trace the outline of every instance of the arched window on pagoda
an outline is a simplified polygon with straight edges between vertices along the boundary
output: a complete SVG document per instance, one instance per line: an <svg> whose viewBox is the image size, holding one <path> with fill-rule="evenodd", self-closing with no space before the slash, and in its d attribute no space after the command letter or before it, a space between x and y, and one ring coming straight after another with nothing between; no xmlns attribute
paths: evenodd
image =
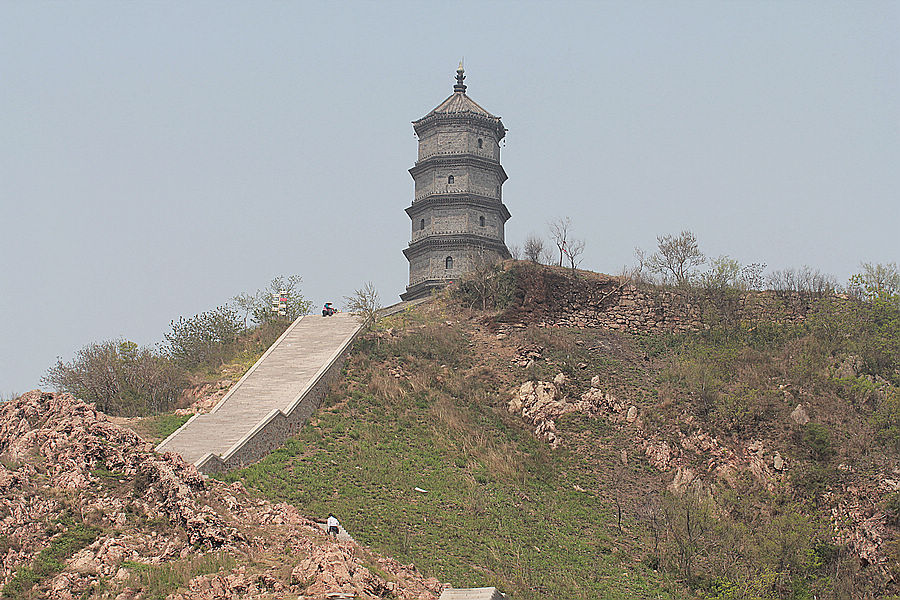
<svg viewBox="0 0 900 600"><path fill-rule="evenodd" d="M449 270L453 268L453 260L451 256L447 256L445 260L445 269Z"/></svg>

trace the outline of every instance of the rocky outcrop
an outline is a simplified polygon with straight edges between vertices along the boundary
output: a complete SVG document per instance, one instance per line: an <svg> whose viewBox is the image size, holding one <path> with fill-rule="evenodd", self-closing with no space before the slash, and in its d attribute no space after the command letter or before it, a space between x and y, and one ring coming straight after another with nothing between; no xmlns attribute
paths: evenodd
<svg viewBox="0 0 900 600"><path fill-rule="evenodd" d="M251 497L239 482L231 485L206 478L175 454L157 455L136 433L110 422L104 414L66 394L48 394L35 391L0 406L0 535L5 541L5 554L0 554L0 584L7 584L19 569L30 565L37 554L55 539L80 526L98 533L66 558L63 571L38 583L34 595L68 600L87 595L104 581L106 597L127 600L147 597L139 573L173 564L173 573L190 572L190 565L207 557L222 562L218 571L173 584L169 600L292 597L325 597L333 593L351 593L360 598L401 598L409 600L433 600L443 587L437 580L424 578L413 566L375 556L353 542L338 542L325 536L319 527L288 504L274 504Z"/></svg>
<svg viewBox="0 0 900 600"><path fill-rule="evenodd" d="M183 416L209 412L227 393L234 383L231 379L224 379L216 382L199 384L184 390L179 400L179 405L185 407L176 409L175 414Z"/></svg>
<svg viewBox="0 0 900 600"><path fill-rule="evenodd" d="M545 439L556 449L560 442L556 426L556 420L563 415L575 412L587 414L596 414L601 407L597 397L586 395L579 400L571 400L559 391L567 382L567 377L561 373L556 376L555 382L543 381L527 381L519 387L508 404L508 409L511 413L518 414L534 426L534 434Z"/></svg>

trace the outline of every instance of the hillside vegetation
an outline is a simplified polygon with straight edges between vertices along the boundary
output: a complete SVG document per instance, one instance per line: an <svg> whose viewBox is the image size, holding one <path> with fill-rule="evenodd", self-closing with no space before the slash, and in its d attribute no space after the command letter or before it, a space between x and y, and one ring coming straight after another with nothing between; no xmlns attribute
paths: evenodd
<svg viewBox="0 0 900 600"><path fill-rule="evenodd" d="M155 347L140 347L132 341L119 339L90 343L78 350L71 361L65 362L60 358L48 370L41 383L96 405L105 414L119 416L158 416L193 400L207 384L225 379L237 380L285 330L294 319L309 312L312 304L299 293L300 276L275 277L266 288L253 294L240 293L228 303L189 317L179 317L171 322L169 331L163 335L164 342Z"/></svg>
<svg viewBox="0 0 900 600"><path fill-rule="evenodd" d="M601 310L632 284L585 273L519 263L493 272L415 309L383 320L355 344L341 383L301 434L261 463L225 476L271 499L289 501L306 514L336 513L355 538L456 586L497 585L514 598L885 598L897 593L900 437L900 305L894 292L838 297L828 293L772 295L773 317L747 320L734 302L698 289L677 292L678 302L699 303L702 323L693 329L567 327L566 304L547 311L533 305L542 298L568 297L574 276L592 286ZM673 291L648 285L641 293L652 296Z"/></svg>

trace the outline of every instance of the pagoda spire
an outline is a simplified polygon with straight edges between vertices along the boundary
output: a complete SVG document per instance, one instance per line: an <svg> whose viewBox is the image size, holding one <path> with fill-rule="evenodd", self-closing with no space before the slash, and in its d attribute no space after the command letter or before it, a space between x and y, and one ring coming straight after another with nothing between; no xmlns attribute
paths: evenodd
<svg viewBox="0 0 900 600"><path fill-rule="evenodd" d="M456 72L456 83L454 86L454 92L460 92L465 93L467 86L463 84L465 79L463 63L464 62L460 61L458 68Z"/></svg>

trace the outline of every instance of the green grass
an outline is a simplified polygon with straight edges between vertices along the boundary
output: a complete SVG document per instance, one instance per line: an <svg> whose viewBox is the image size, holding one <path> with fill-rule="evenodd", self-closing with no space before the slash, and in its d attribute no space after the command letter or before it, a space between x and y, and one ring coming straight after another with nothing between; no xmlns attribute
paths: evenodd
<svg viewBox="0 0 900 600"><path fill-rule="evenodd" d="M412 336L391 342L365 340L348 373L347 387L358 381L353 392L330 396L331 408L322 410L299 436L255 466L223 476L227 481L242 480L246 486L272 499L291 502L307 514L321 517L333 511L356 540L460 587L496 585L517 599L558 598L674 598L669 581L641 564L639 546L631 537L619 535L609 502L595 492L594 468L584 462L595 458L553 451L494 407L501 394L487 374L463 372L469 365L465 339L458 331L437 327L424 330L423 337ZM398 357L407 369L428 373L427 382L402 384L385 375L379 361ZM435 368L434 361L447 365L446 369Z"/></svg>
<svg viewBox="0 0 900 600"><path fill-rule="evenodd" d="M157 416L152 417L142 420L141 427L152 439L163 440L189 420L191 415L162 414Z"/></svg>
<svg viewBox="0 0 900 600"><path fill-rule="evenodd" d="M41 551L30 566L21 567L7 584L3 587L2 594L3 598L17 599L30 597L30 592L36 584L64 570L64 560L68 558L95 540L101 531L97 528L88 526L81 523L73 523L63 533L51 540L49 546Z"/></svg>
<svg viewBox="0 0 900 600"><path fill-rule="evenodd" d="M230 554L223 552L213 552L200 556L158 565L152 565L131 561L126 561L121 565L129 570L128 586L142 592L142 597L148 600L164 600L167 596L181 588L186 587L190 580L197 576L230 570L237 565L236 559Z"/></svg>
<svg viewBox="0 0 900 600"><path fill-rule="evenodd" d="M835 545L823 499L826 490L842 490L844 474L832 465L851 454L845 440L865 434L871 420L883 436L900 430L900 397L887 382L864 385L831 378L829 351L802 326L759 323L690 334L632 336L604 331L530 326L508 336L510 346L541 346L543 356L526 370L478 350L484 339L466 329L467 315L438 304L396 317L359 340L346 368L344 381L300 435L258 464L222 477L228 481L238 480L270 499L290 502L312 517L334 512L357 541L459 587L495 585L517 600L544 598L808 598L840 598L844 587L861 596L880 585L851 580L854 556ZM643 457L639 436L665 440L677 448L679 437L699 431L716 436L721 444L739 449L758 438L787 458L791 470L770 489L745 472L729 485L710 477L715 506L706 506L703 495L678 497L665 492L674 472L660 473ZM602 389L639 408L643 426L640 433L603 415L568 414L555 424L565 442L558 451L536 438L523 420L505 409L512 390L531 377L549 381L560 371L570 377L563 393L576 398L599 375ZM802 396L822 423L796 429L788 415ZM702 472L711 458L710 452L685 452L687 463ZM689 514L702 520L701 532L688 528ZM875 414L853 412L875 402ZM620 464L620 451L627 450L627 465Z"/></svg>

